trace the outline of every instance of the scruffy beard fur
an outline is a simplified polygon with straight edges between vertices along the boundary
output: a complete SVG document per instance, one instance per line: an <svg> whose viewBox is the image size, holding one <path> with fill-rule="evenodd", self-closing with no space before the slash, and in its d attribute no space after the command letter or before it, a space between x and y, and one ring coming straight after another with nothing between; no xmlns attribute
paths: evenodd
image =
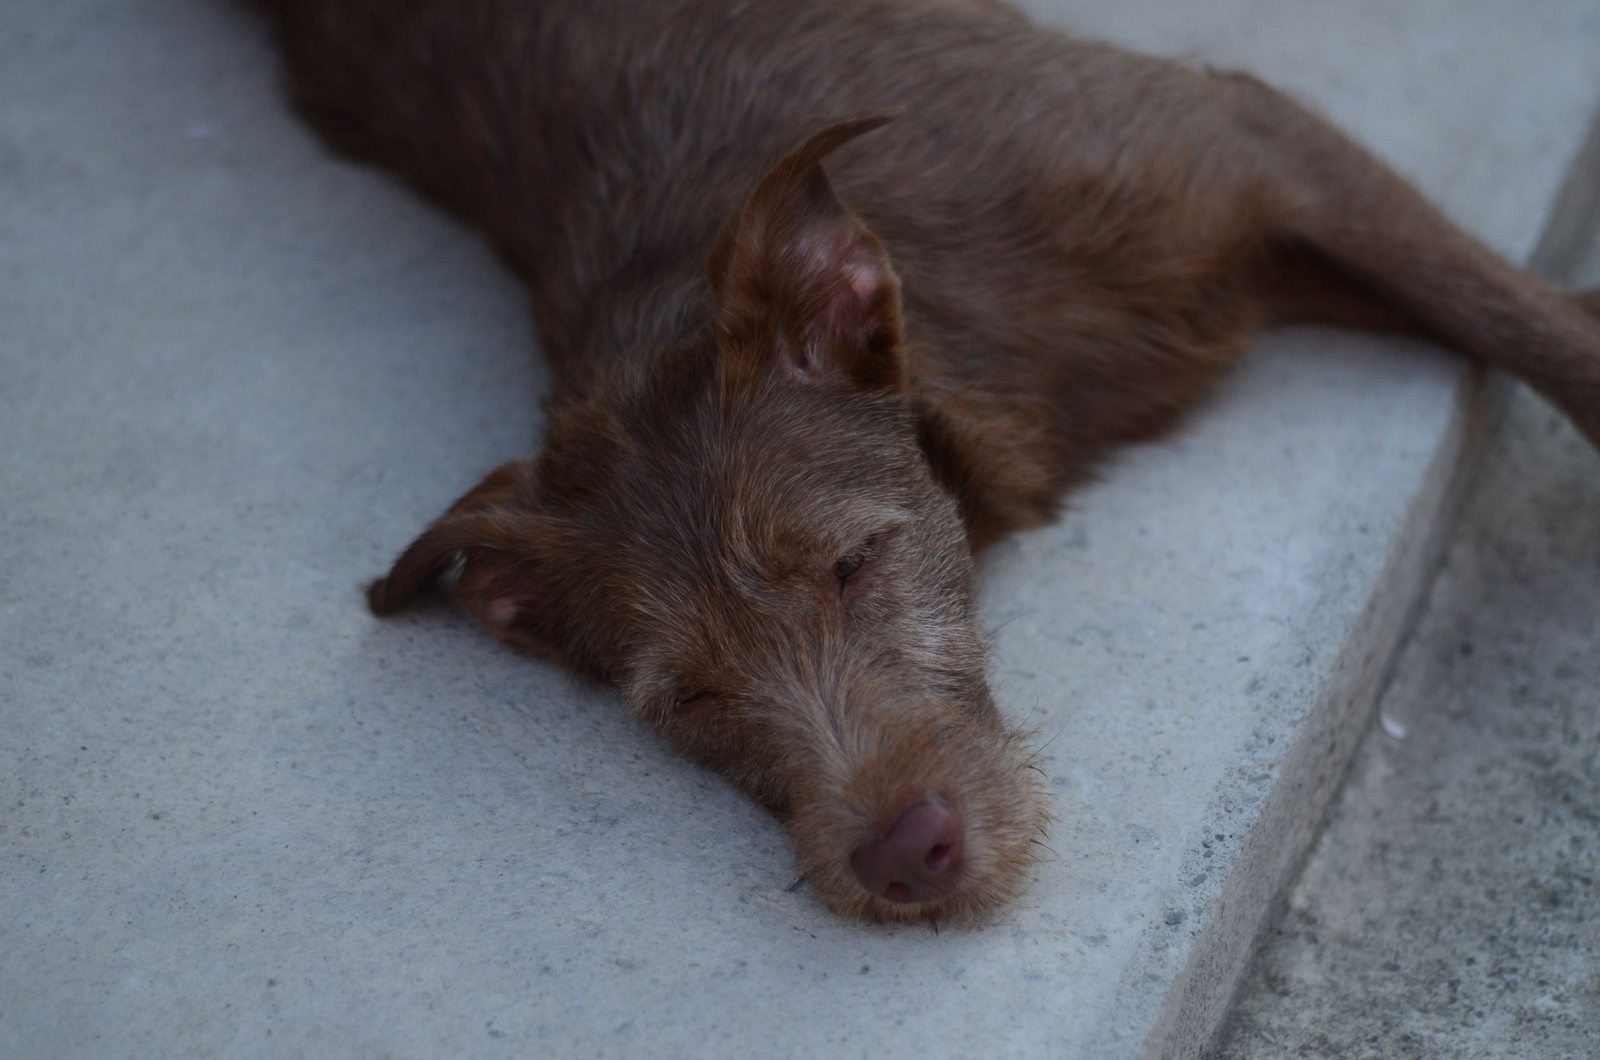
<svg viewBox="0 0 1600 1060"><path fill-rule="evenodd" d="M1110 447L1153 435L1198 401L1264 321L1295 319L1424 333L1523 376L1600 441L1600 292L1563 293L1515 269L1451 225L1394 174L1323 121L1251 78L1184 67L1045 32L992 0L545 0L257 0L274 15L299 109L339 150L389 168L485 233L526 284L554 381L542 451L493 471L422 534L368 592L373 612L390 614L439 581L503 640L617 684L628 707L785 820L805 880L837 913L877 920L971 919L1007 905L1024 887L1050 815L1029 741L993 705L972 600L972 554L1010 529L1041 524Z"/></svg>

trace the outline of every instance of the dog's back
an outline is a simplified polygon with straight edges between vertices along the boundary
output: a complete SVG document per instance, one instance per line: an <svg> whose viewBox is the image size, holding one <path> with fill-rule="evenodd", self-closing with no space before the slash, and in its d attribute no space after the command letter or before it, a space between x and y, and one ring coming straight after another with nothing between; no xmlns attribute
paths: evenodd
<svg viewBox="0 0 1600 1060"><path fill-rule="evenodd" d="M485 231L529 282L544 350L556 368L558 390L619 370L612 358L638 356L705 306L658 298L701 270L712 241L768 164L828 122L889 113L893 123L829 159L828 170L843 198L886 245L903 284L910 373L928 407L947 406L983 466L952 463L978 540L1047 518L1104 447L1151 434L1195 402L1220 367L1234 361L1262 306L1218 292L1243 284L1241 260L1264 251L1260 221L1277 190L1261 165L1262 145L1239 130L1234 98L1251 85L1044 33L999 4L816 0L739 9L692 0L654 4L358 3L291 4L285 32L300 107L336 145L393 169Z"/></svg>

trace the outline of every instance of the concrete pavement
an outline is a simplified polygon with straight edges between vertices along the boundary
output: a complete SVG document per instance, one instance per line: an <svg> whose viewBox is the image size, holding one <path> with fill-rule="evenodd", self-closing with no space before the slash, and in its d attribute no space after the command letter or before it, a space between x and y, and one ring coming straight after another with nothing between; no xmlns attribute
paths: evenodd
<svg viewBox="0 0 1600 1060"><path fill-rule="evenodd" d="M759 811L625 718L607 693L507 651L444 608L376 623L356 588L468 483L537 443L541 376L518 292L477 241L378 176L330 160L284 110L263 29L231 5L194 0L19 0L0 15L0 822L0 1056L342 1055L1182 1055L1198 1050L1221 1020L1262 918L1312 837L1425 576L1473 420L1475 382L1452 358L1422 347L1312 330L1275 335L1200 417L1166 442L1130 453L1059 525L1003 543L983 560L984 600L1004 707L1038 729L1061 820L1027 897L994 924L963 931L842 924L796 888L783 833ZM1310 7L1244 0L1214 6L1039 0L1042 16L1132 44L1250 67L1316 101L1412 175L1459 219L1517 258L1533 251L1600 98L1600 9L1590 0L1538 0L1515 8L1344 0Z"/></svg>

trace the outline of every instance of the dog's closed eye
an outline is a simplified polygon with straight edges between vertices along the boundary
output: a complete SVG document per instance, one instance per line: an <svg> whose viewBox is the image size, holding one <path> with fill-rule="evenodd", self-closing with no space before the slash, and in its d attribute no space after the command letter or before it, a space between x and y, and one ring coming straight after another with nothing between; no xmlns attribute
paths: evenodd
<svg viewBox="0 0 1600 1060"><path fill-rule="evenodd" d="M842 557L835 563L834 572L842 588L866 563L867 555L864 549L854 551Z"/></svg>
<svg viewBox="0 0 1600 1060"><path fill-rule="evenodd" d="M674 696L673 713L681 716L704 712L716 703L717 697L713 692L701 690L686 689Z"/></svg>
<svg viewBox="0 0 1600 1060"><path fill-rule="evenodd" d="M833 573L837 586L837 590L841 598L858 591L864 578L873 569L877 557L881 555L886 545L895 535L902 524L897 522L882 527L838 557L833 566Z"/></svg>

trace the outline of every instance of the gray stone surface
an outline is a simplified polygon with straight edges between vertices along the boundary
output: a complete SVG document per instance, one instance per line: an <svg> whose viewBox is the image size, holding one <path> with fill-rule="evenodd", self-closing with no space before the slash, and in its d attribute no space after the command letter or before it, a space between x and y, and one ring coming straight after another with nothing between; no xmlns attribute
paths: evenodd
<svg viewBox="0 0 1600 1060"><path fill-rule="evenodd" d="M1600 649L1600 458L1564 421L1521 389L1484 467L1418 628L1381 703L1383 727L1370 730L1280 923L1257 960L1218 1052L1219 1060L1338 1057L1587 1058L1600 1047ZM1599 239L1581 280L1600 285Z"/></svg>
<svg viewBox="0 0 1600 1060"><path fill-rule="evenodd" d="M839 923L796 887L783 833L764 815L621 715L609 694L511 653L443 608L379 624L362 610L357 586L483 470L536 444L541 376L517 291L477 242L379 177L330 161L282 109L262 29L230 5L197 0L17 0L0 11L0 870L0 1056L970 1054L1121 1056L1197 1048L1220 1015L1262 911L1311 833L1424 568L1474 388L1452 359L1422 348L1309 330L1275 337L1202 416L1167 442L1130 453L1061 525L1005 543L984 559L984 607L996 635L996 685L1007 710L1038 728L1061 819L1027 898L992 925L940 932ZM1324 104L1509 254L1530 253L1600 92L1600 11L1591 0L1544 0L1510 7L1365 3L1192 5L1039 0L1047 16L1125 41L1250 66Z"/></svg>

